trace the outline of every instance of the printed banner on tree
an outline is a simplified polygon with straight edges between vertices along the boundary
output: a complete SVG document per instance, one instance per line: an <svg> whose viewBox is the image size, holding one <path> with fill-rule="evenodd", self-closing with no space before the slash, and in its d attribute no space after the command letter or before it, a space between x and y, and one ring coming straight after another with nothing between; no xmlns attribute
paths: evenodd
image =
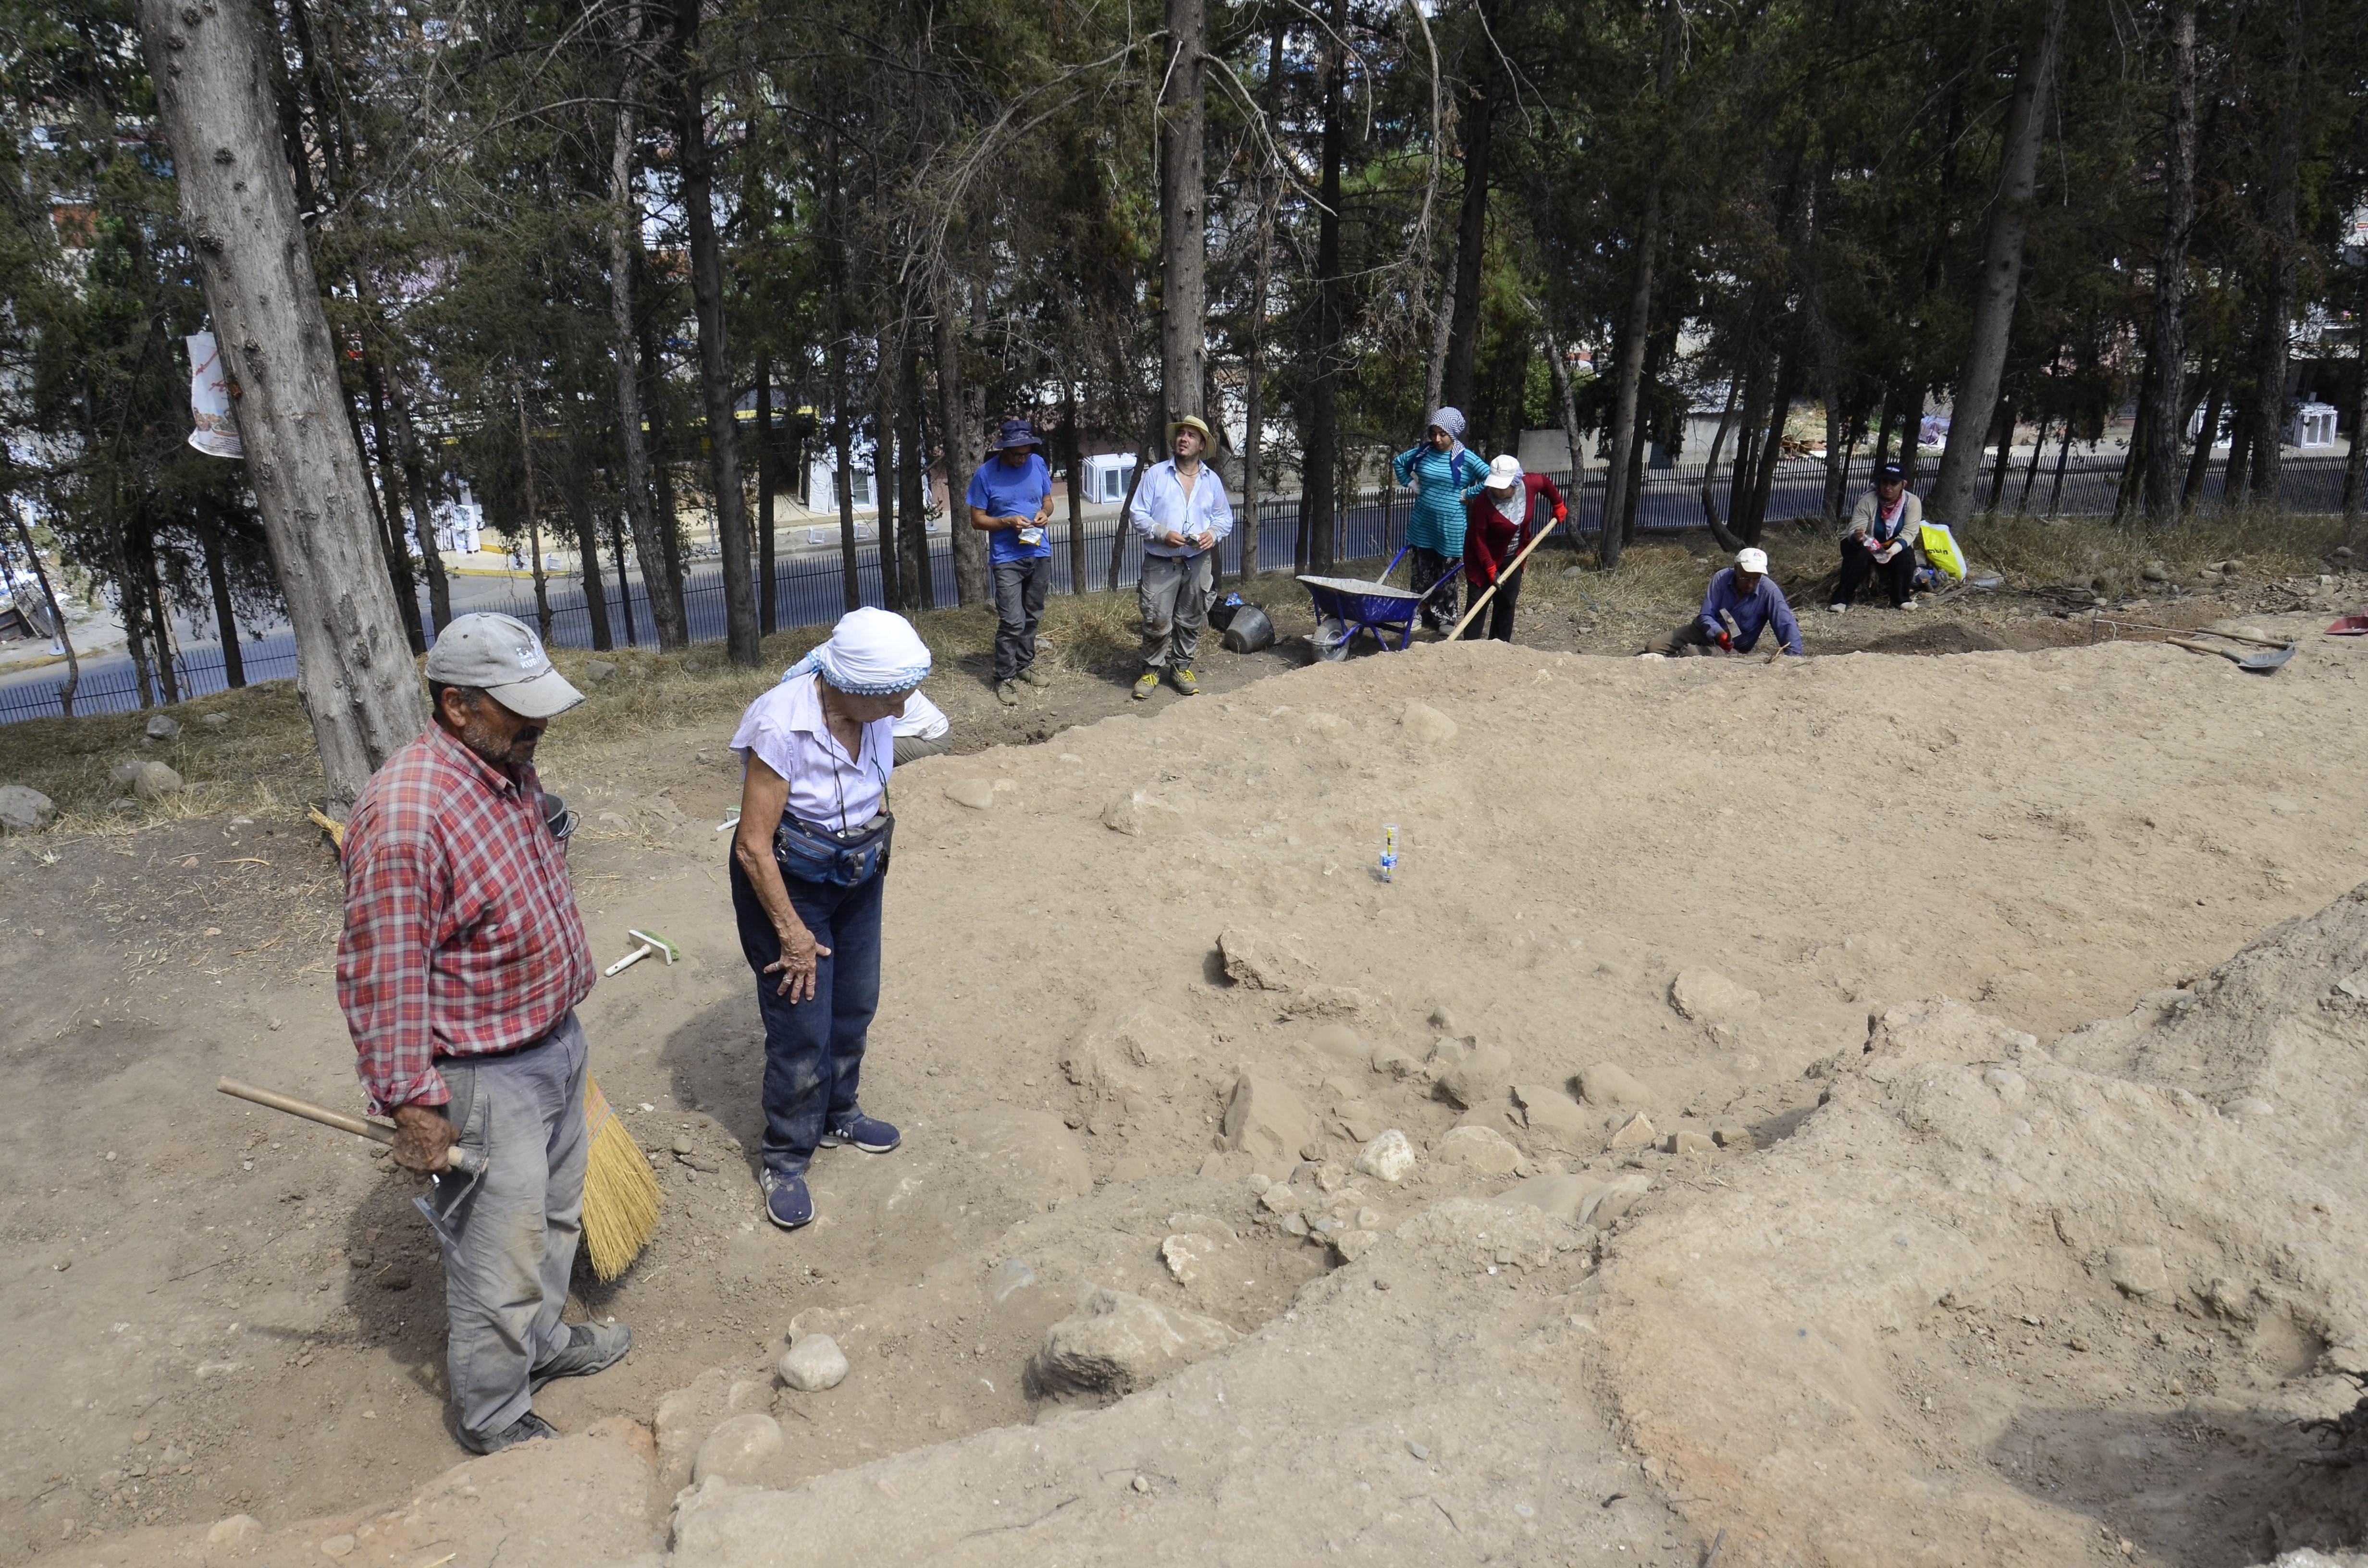
<svg viewBox="0 0 2368 1568"><path fill-rule="evenodd" d="M243 445L232 406L228 381L213 334L200 332L185 339L193 370L190 393L194 427L188 443L207 455L231 459L243 459Z"/></svg>

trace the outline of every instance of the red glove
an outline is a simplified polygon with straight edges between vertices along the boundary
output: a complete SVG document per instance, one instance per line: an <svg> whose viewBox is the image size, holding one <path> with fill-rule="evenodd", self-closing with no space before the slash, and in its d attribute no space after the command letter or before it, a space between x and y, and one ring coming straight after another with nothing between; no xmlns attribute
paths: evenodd
<svg viewBox="0 0 2368 1568"><path fill-rule="evenodd" d="M1552 515L1554 521L1558 524L1567 518L1567 506L1558 504L1554 507Z"/></svg>
<svg viewBox="0 0 2368 1568"><path fill-rule="evenodd" d="M1733 648L1732 637L1725 631L1721 631L1718 636L1717 641L1723 650L1732 652Z"/></svg>

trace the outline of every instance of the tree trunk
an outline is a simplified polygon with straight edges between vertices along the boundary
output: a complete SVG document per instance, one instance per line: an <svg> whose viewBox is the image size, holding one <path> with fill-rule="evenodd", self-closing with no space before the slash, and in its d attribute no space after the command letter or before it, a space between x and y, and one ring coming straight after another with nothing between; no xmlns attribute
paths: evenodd
<svg viewBox="0 0 2368 1568"><path fill-rule="evenodd" d="M396 599L401 608L406 639L415 655L426 653L428 628L422 625L416 585L402 523L404 509L401 470L391 437L383 381L371 352L365 347L360 362L371 415L370 445L374 448L379 478L380 526Z"/></svg>
<svg viewBox="0 0 2368 1568"><path fill-rule="evenodd" d="M1750 544L1758 545L1763 532L1773 478L1782 453L1782 437L1792 399L1797 389L1799 348L1797 342L1783 351L1777 372L1767 429L1759 455L1758 472L1752 490L1748 513L1738 531Z"/></svg>
<svg viewBox="0 0 2368 1568"><path fill-rule="evenodd" d="M1660 243L1663 202L1663 170L1657 159L1648 180L1634 260L1631 287L1621 339L1603 523L1599 542L1600 563L1606 571L1616 566L1632 521L1628 511L1629 491L1622 477L1631 472L1640 444L1639 412L1644 364L1650 327L1655 257ZM1664 107L1674 81L1682 14L1679 0L1662 0L1662 31L1656 66L1657 98Z"/></svg>
<svg viewBox="0 0 2368 1568"><path fill-rule="evenodd" d="M1323 74L1317 255L1317 320L1313 356L1308 436L1304 448L1300 525L1310 571L1325 573L1331 563L1338 467L1339 459L1338 390L1345 326L1341 280L1341 187L1346 130L1342 120L1348 0L1332 0L1328 29L1322 43Z"/></svg>
<svg viewBox="0 0 2368 1568"><path fill-rule="evenodd" d="M2289 357L2289 319L2293 312L2299 255L2298 200L2305 98L2300 80L2302 54L2306 44L2302 0L2288 0L2278 138L2265 224L2269 244L2256 382L2251 410L2251 493L2271 507L2280 502L2283 430Z"/></svg>
<svg viewBox="0 0 2368 1568"><path fill-rule="evenodd" d="M896 527L896 403L893 347L883 332L876 341L875 359L877 375L874 391L875 452L872 469L878 558L884 607L901 613L909 608L901 565L902 540Z"/></svg>
<svg viewBox="0 0 2368 1568"><path fill-rule="evenodd" d="M601 573L598 524L592 502L588 480L593 466L577 449L579 444L572 436L567 443L574 474L559 487L576 542L582 589L585 597L592 648L596 651L611 651L615 646L608 608L606 587Z"/></svg>
<svg viewBox="0 0 2368 1568"><path fill-rule="evenodd" d="M402 612L381 571L371 569L367 475L345 418L334 350L276 125L267 59L279 43L248 0L215 0L210 8L140 0L143 49L175 161L180 215L190 235L224 361L234 385L248 480L257 497L298 645L300 695L313 727L330 801L349 805L377 766L419 733L427 718L421 687L401 631Z"/></svg>
<svg viewBox="0 0 2368 1568"><path fill-rule="evenodd" d="M673 41L681 75L677 113L677 146L687 224L711 466L726 610L727 656L733 664L752 669L763 664L746 501L737 453L734 384L732 375L723 304L723 271L713 216L712 149L707 140L703 69L698 58L700 5L694 0L680 0L676 8Z"/></svg>
<svg viewBox="0 0 2368 1568"><path fill-rule="evenodd" d="M757 381L757 518L759 634L770 635L777 631L778 590L775 525L773 505L778 481L770 359L768 356L758 358Z"/></svg>
<svg viewBox="0 0 2368 1568"><path fill-rule="evenodd" d="M147 621L152 632L159 701L165 704L176 704L183 699L168 608L162 591L154 535L151 531L142 540L136 563L140 575L140 591Z"/></svg>
<svg viewBox="0 0 2368 1568"><path fill-rule="evenodd" d="M626 561L625 527L617 517L612 517L609 521L611 557L616 578L617 599L621 628L622 645L631 646L637 642Z"/></svg>
<svg viewBox="0 0 2368 1568"><path fill-rule="evenodd" d="M2145 451L2143 503L2146 517L2158 524L2175 519L2180 506L2178 415L2184 403L2182 381L2185 347L2183 300L2189 243L2196 222L2197 95L2196 29L2198 0L2179 0L2171 24L2171 88L2164 172L2166 209L2163 238L2157 262L2148 338L2152 397L2140 412Z"/></svg>
<svg viewBox="0 0 2368 1568"><path fill-rule="evenodd" d="M413 524L429 588L430 612L435 629L439 631L452 618L450 582L437 537L424 466L407 401L403 393L401 374L388 377L386 393L413 518Z"/></svg>
<svg viewBox="0 0 2368 1568"><path fill-rule="evenodd" d="M69 675L59 694L63 717L73 718L73 700L79 684L79 662L62 606L52 587L19 506L12 502L9 510L30 568L40 587L50 616L53 637L64 653L69 667Z"/></svg>
<svg viewBox="0 0 2368 1568"><path fill-rule="evenodd" d="M898 402L903 418L899 474L900 530L905 543L900 564L907 591L908 608L925 610L936 608L934 577L927 529L926 501L926 435L920 387L918 346L908 339L902 352Z"/></svg>
<svg viewBox="0 0 2368 1568"><path fill-rule="evenodd" d="M641 72L634 43L640 30L640 4L630 5L620 32L628 63L619 98L610 149L609 243L610 325L620 431L624 458L626 513L640 562L656 642L663 652L687 647L688 631L679 579L667 569L671 556L653 506L653 473L641 386L642 368L632 290L641 244L641 211L633 187L635 121L632 102ZM669 508L662 526L670 533L674 521Z"/></svg>
<svg viewBox="0 0 2368 1568"><path fill-rule="evenodd" d="M1893 421L1894 404L1892 391L1887 388L1884 392L1879 418L1878 438L1872 463L1872 472L1879 473L1890 460L1890 449L1894 426Z"/></svg>
<svg viewBox="0 0 2368 1568"><path fill-rule="evenodd" d="M1577 531L1577 489L1583 474L1583 436L1575 403L1575 391L1569 375L1565 346L1550 324L1542 327L1542 346L1547 358L1556 400L1556 407L1565 438L1568 471L1574 492L1567 503L1574 515L1567 530L1575 538Z"/></svg>
<svg viewBox="0 0 2368 1568"><path fill-rule="evenodd" d="M2368 517L2368 352L2354 356L2354 407L2345 473L2342 501L2347 545L2356 551L2361 547L2364 516ZM2368 321L2368 270L2362 270L2362 299L2354 320Z"/></svg>
<svg viewBox="0 0 2368 1568"><path fill-rule="evenodd" d="M2254 434L2251 414L2245 399L2240 394L2232 426L2229 455L2225 465L2221 506L2231 508L2241 504L2248 483L2249 460Z"/></svg>
<svg viewBox="0 0 2368 1568"><path fill-rule="evenodd" d="M1082 446L1078 425L1079 408L1075 381L1064 381L1064 439L1068 522L1068 555L1073 596L1086 593L1087 568L1083 507Z"/></svg>
<svg viewBox="0 0 2368 1568"><path fill-rule="evenodd" d="M1205 142L1206 0L1166 0L1166 22L1169 49L1157 119L1160 146L1162 260L1160 326L1164 423L1203 414L1207 335L1204 147Z"/></svg>
<svg viewBox="0 0 2368 1568"><path fill-rule="evenodd" d="M1730 529L1719 512L1715 497L1714 482L1715 468L1733 423L1736 408L1740 371L1730 375L1720 419L1705 463L1699 494L1705 523L1721 551L1731 553L1743 547L1743 541Z"/></svg>
<svg viewBox="0 0 2368 1568"><path fill-rule="evenodd" d="M1271 287L1273 240L1280 188L1271 168L1260 176L1260 210L1250 306L1245 396L1246 433L1243 463L1240 580L1247 583L1258 575L1259 527L1263 481L1267 328L1267 306ZM1280 89L1284 62L1285 28L1280 19L1270 28L1265 111L1270 127L1280 112ZM1439 357L1434 353L1431 376L1435 398Z"/></svg>
<svg viewBox="0 0 2368 1568"><path fill-rule="evenodd" d="M2049 423L2044 416L2035 429L2033 449L2018 498L2018 514L2027 513L2029 502L2038 469L2041 463Z"/></svg>
<svg viewBox="0 0 2368 1568"><path fill-rule="evenodd" d="M536 496L536 481L532 455L530 429L520 387L516 391L523 474L522 495L531 552L530 575L535 597L538 635L547 646L551 640L552 620L549 601Z"/></svg>
<svg viewBox="0 0 2368 1568"><path fill-rule="evenodd" d="M2009 347L2040 152L2046 130L2047 101L2060 50L2066 0L2039 0L2030 13L2021 48L2015 89L2005 125L1999 181L1990 212L1981 275L1965 361L1957 381L1952 426L1926 514L1936 521L1962 522L1971 511L1984 441L1998 398Z"/></svg>
<svg viewBox="0 0 2368 1568"><path fill-rule="evenodd" d="M1429 356L1422 411L1426 416L1442 405L1447 357L1451 340L1459 282L1454 251L1451 246L1433 325L1433 335Z"/></svg>
<svg viewBox="0 0 2368 1568"><path fill-rule="evenodd" d="M969 415L961 367L961 338L952 315L954 301L951 289L945 289L936 301L934 335L940 405L941 442L945 472L948 528L955 571L957 604L965 608L987 604L991 601L985 534L967 526L967 514L962 504L971 467L976 463L982 434Z"/></svg>
<svg viewBox="0 0 2368 1568"><path fill-rule="evenodd" d="M2052 518L2057 515L2068 458L2069 448L2073 439L2071 423L2067 417L2063 430L2051 495L2046 515Z"/></svg>
<svg viewBox="0 0 2368 1568"><path fill-rule="evenodd" d="M2009 469L2010 450L2017 420L2014 405L2009 402L2001 406L1998 418L1994 426L1998 433L1998 449L1987 506L1987 510L1994 513L1998 506Z"/></svg>
<svg viewBox="0 0 2368 1568"><path fill-rule="evenodd" d="M245 687L242 650L231 594L219 525L210 503L199 502L195 527L199 538L211 601L217 623L226 687L235 689Z"/></svg>
<svg viewBox="0 0 2368 1568"><path fill-rule="evenodd" d="M1473 107L1463 137L1463 187L1460 207L1453 274L1455 281L1450 303L1451 328L1442 377L1441 402L1468 412L1474 394L1486 226L1493 123L1499 91L1497 72L1492 68ZM1479 7L1485 19L1488 6Z"/></svg>
<svg viewBox="0 0 2368 1568"><path fill-rule="evenodd" d="M853 414L848 404L846 334L843 328L834 335L830 358L833 407L833 439L836 460L834 490L838 516L844 609L850 611L861 606L859 558L851 494Z"/></svg>

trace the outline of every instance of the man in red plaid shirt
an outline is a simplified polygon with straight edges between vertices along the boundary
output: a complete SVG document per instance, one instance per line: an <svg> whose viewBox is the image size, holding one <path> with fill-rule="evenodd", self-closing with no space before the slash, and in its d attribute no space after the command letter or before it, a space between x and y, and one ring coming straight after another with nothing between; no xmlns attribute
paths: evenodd
<svg viewBox="0 0 2368 1568"><path fill-rule="evenodd" d="M564 866L563 808L541 790L531 758L549 719L582 701L525 625L507 616L472 613L449 622L426 662L436 722L376 772L355 807L344 838L347 910L337 957L337 989L371 1107L396 1120L395 1161L409 1171L439 1176L428 1204L443 1251L449 1324L448 1373L463 1445L482 1454L555 1432L531 1410L532 1391L553 1378L595 1373L620 1359L632 1341L628 1326L560 1323L579 1237L587 1140L584 1112L588 1048L573 1010L592 987L595 970ZM456 1143L482 1158L482 1175L465 1183L448 1170L447 1153Z"/></svg>

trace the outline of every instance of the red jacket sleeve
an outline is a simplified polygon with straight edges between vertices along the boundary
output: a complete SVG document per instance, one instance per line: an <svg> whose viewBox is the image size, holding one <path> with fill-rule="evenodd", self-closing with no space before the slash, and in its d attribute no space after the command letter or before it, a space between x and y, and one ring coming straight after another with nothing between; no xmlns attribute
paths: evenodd
<svg viewBox="0 0 2368 1568"><path fill-rule="evenodd" d="M1466 578L1473 585L1485 586L1495 582L1508 557L1515 529L1483 493L1466 500L1467 521L1464 557Z"/></svg>

